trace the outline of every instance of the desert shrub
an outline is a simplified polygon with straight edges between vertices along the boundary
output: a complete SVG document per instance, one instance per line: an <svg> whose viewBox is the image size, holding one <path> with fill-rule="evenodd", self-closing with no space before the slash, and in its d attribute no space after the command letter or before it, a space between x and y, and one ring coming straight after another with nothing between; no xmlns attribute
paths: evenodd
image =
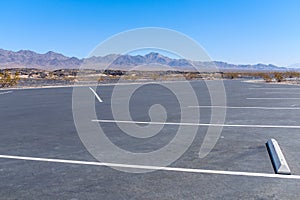
<svg viewBox="0 0 300 200"><path fill-rule="evenodd" d="M281 82L285 80L284 73L278 72L274 72L274 78L277 82Z"/></svg>
<svg viewBox="0 0 300 200"><path fill-rule="evenodd" d="M3 71L5 72L0 73L0 87L4 88L5 87L11 87L17 85L19 80L20 80L19 73L20 72L15 72L15 74L13 75L7 70Z"/></svg>
<svg viewBox="0 0 300 200"><path fill-rule="evenodd" d="M68 77L66 76L62 78L64 79L62 80L70 82L74 82L76 78L74 77Z"/></svg>
<svg viewBox="0 0 300 200"><path fill-rule="evenodd" d="M154 74L151 75L151 80L152 78L155 82L159 77L159 75L154 73Z"/></svg>
<svg viewBox="0 0 300 200"><path fill-rule="evenodd" d="M127 74L122 76L124 80L130 80L134 81L138 79L139 77L137 75L133 74ZM112 79L116 79L116 77L109 77Z"/></svg>
<svg viewBox="0 0 300 200"><path fill-rule="evenodd" d="M99 83L104 81L105 80L103 76L100 76L97 81Z"/></svg>
<svg viewBox="0 0 300 200"><path fill-rule="evenodd" d="M287 78L299 78L300 77L300 73L298 72L292 71L288 71L290 72L284 72L284 76Z"/></svg>
<svg viewBox="0 0 300 200"><path fill-rule="evenodd" d="M185 74L184 75L184 76L186 80L190 80L194 79L198 77L197 74L193 73L187 73Z"/></svg>
<svg viewBox="0 0 300 200"><path fill-rule="evenodd" d="M226 72L228 73L224 73L223 76L224 78L233 79L238 78L240 74L235 72Z"/></svg>
<svg viewBox="0 0 300 200"><path fill-rule="evenodd" d="M258 76L260 76L267 82L271 82L272 81L272 77L270 73L262 73Z"/></svg>

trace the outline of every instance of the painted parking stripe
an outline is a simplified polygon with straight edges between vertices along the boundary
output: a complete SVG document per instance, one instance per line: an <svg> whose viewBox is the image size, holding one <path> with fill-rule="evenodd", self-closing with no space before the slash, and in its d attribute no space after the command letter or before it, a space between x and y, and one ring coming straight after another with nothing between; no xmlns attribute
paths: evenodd
<svg viewBox="0 0 300 200"><path fill-rule="evenodd" d="M7 91L5 92L0 92L0 95L4 94L8 94L13 92L11 91Z"/></svg>
<svg viewBox="0 0 300 200"><path fill-rule="evenodd" d="M88 161L70 160L57 159L45 158L30 157L18 156L3 155L0 155L0 158L8 159L25 160L30 161L51 162L55 163L76 164L82 165L103 166L111 167L128 168L134 169L155 170L165 171L184 172L194 173L207 174L227 175L240 176L245 176L260 177L273 178L294 179L300 179L300 175L288 175L274 174L249 172L229 171L216 170L198 169L189 168L169 167L152 166L142 165L123 164L115 163L92 162Z"/></svg>
<svg viewBox="0 0 300 200"><path fill-rule="evenodd" d="M275 90L296 90L300 89L300 87L296 88L284 88L280 87L282 88L249 88L247 89L256 90L254 89L260 90L264 90L265 89L270 90L274 89Z"/></svg>
<svg viewBox="0 0 300 200"><path fill-rule="evenodd" d="M93 88L89 87L89 88L93 93L96 97L100 103L103 102L102 100Z"/></svg>
<svg viewBox="0 0 300 200"><path fill-rule="evenodd" d="M147 124L158 125L174 125L193 126L206 126L225 127L236 127L255 128L281 128L296 129L300 129L300 126L273 125L255 125L237 124L213 124L195 123L190 123L166 122L157 122L149 121L151 122L139 121L132 121L114 120L102 120L94 119L96 120L92 120L92 122L109 123L115 123L134 124L144 124L149 125Z"/></svg>
<svg viewBox="0 0 300 200"><path fill-rule="evenodd" d="M276 92L272 91L274 92L264 92L267 94L287 94L296 95L300 95L300 93L290 92L282 92L274 91Z"/></svg>
<svg viewBox="0 0 300 200"><path fill-rule="evenodd" d="M300 110L300 107L242 107L226 106L189 106L189 108L216 108L233 109L254 109L271 110Z"/></svg>
<svg viewBox="0 0 300 200"><path fill-rule="evenodd" d="M300 98L247 98L245 99L252 100L299 100Z"/></svg>
<svg viewBox="0 0 300 200"><path fill-rule="evenodd" d="M109 83L99 84L95 86L121 86L134 85L138 85L155 84L167 84L180 83L184 83L197 82L192 80L187 81L189 80L184 80L180 81L146 81L142 82L144 81L138 82L127 82Z"/></svg>
<svg viewBox="0 0 300 200"><path fill-rule="evenodd" d="M276 174L248 172L230 171L214 170L200 169L188 168L168 167L152 166L142 165L124 164L114 163L94 162L86 161L72 160L56 159L44 158L30 157L18 156L4 155L0 155L0 158L5 159L11 159L31 161L48 162L57 163L74 164L83 165L98 166L102 166L122 168L140 169L149 170L171 171L178 172L197 173L204 174L227 175L239 176L258 177L274 178L291 179L300 179L300 175L286 175Z"/></svg>

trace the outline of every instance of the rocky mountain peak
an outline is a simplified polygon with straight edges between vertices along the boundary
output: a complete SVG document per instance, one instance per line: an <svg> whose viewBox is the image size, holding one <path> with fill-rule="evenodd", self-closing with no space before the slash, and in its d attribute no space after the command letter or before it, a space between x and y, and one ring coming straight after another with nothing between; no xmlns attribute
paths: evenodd
<svg viewBox="0 0 300 200"><path fill-rule="evenodd" d="M138 66L145 66L148 71L152 69L157 70L171 69L178 70L194 70L194 66L197 66L201 68L206 69L217 66L221 70L273 70L286 70L286 68L282 68L272 65L259 64L253 65L239 65L229 64L225 62L208 61L204 62L198 61L192 61L185 59L173 59L156 52L152 52L145 55L124 55L110 54L102 57L100 56L94 56L89 58L81 59L74 57L68 57L50 50L46 54L41 54L28 50L21 50L16 52L0 49L0 68L35 68L48 70L63 69L77 69L81 67L84 62L84 68L99 69L107 69L107 67L114 69L125 70L129 70L133 67Z"/></svg>

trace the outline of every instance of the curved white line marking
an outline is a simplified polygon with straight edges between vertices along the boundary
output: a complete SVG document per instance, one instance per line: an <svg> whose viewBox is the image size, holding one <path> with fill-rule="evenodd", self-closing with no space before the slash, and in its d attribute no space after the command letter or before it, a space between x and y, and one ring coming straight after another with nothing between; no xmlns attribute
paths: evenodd
<svg viewBox="0 0 300 200"><path fill-rule="evenodd" d="M95 95L99 102L104 102L102 100L98 95L95 90L90 87L89 88L93 93Z"/></svg>
<svg viewBox="0 0 300 200"><path fill-rule="evenodd" d="M4 155L0 155L0 158L7 159L12 159L23 160L32 161L51 162L56 163L77 164L83 165L102 166L114 167L125 168L129 168L145 170L151 170L172 171L178 172L197 173L207 174L226 175L242 176L257 177L276 178L291 179L300 179L300 175L285 175L277 174L259 173L247 172L229 171L215 170L197 169L189 168L167 167L154 166L138 165L130 164L108 163L96 162L84 161L72 160L54 159L44 158L30 157L16 156Z"/></svg>
<svg viewBox="0 0 300 200"><path fill-rule="evenodd" d="M300 126L294 126L276 125L246 125L224 124L212 124L194 123L186 123L168 122L157 122L149 121L151 122L137 121L131 121L113 120L92 120L92 122L112 123L118 123L137 124L144 124L163 125L174 125L193 126L208 126L227 127L238 127L257 128L285 128L296 129L300 129Z"/></svg>

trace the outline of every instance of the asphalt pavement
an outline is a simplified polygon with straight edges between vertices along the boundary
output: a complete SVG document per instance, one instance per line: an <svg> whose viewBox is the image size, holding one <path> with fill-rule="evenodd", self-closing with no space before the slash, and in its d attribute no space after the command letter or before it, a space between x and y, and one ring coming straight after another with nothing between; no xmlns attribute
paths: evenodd
<svg viewBox="0 0 300 200"><path fill-rule="evenodd" d="M191 116L183 119L184 123L199 123L197 134L185 153L167 167L172 168L213 170L209 173L159 170L146 173L129 173L120 171L107 166L101 166L58 162L36 161L21 159L0 158L0 199L157 199L298 199L300 195L300 178L267 177L268 174L275 174L265 143L271 138L276 138L285 156L293 175L300 175L300 136L299 132L300 126L299 116L300 112L300 87L291 85L252 83L235 80L224 80L227 101L225 125L213 150L205 158L199 158L199 151L209 126L212 115L211 110L211 97L204 81L192 81L191 83L200 104L187 106L181 109L192 112L195 108L200 110L200 119L195 119ZM80 139L74 124L72 109L72 87L62 88L7 90L0 96L0 155L21 156L28 157L98 162L85 147ZM128 106L131 114L132 120L138 122L161 121L157 119L150 119L149 110L152 105L159 104L165 108L168 122L177 123L177 125L165 124L157 135L147 138L136 138L125 134L115 122L111 108L111 102L115 85L98 86L96 92L103 101L98 103L95 97L95 106L97 117L98 122L107 136L115 145L127 151L135 153L145 153L157 150L165 146L176 134L182 121L181 117L180 104L174 93L166 88L157 84L146 84L139 88L132 97ZM125 92L133 85L123 85L118 87ZM116 104L123 105L124 100L121 95ZM241 172L240 175L225 174L227 172ZM101 122L101 120L112 120L112 122ZM189 91L179 91L184 95ZM90 92L89 87L82 87ZM173 86L182 84L174 82ZM256 173L263 176L255 176Z"/></svg>

